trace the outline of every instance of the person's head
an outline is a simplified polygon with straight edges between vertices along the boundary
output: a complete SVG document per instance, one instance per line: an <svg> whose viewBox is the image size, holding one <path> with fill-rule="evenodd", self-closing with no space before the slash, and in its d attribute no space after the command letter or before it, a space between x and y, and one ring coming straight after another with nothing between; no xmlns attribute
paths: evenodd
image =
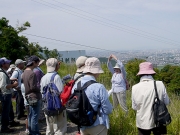
<svg viewBox="0 0 180 135"><path fill-rule="evenodd" d="M15 69L17 67L13 64L11 64L9 68L10 68L10 69L12 73Z"/></svg>
<svg viewBox="0 0 180 135"><path fill-rule="evenodd" d="M91 74L92 75L96 78L98 78L98 77L101 73L105 73L104 72L101 67L101 64L98 58L94 57L90 57L89 59L88 57L85 63L85 66L83 70L83 73L87 74Z"/></svg>
<svg viewBox="0 0 180 135"><path fill-rule="evenodd" d="M40 61L38 57L35 55L33 55L28 58L26 67L30 67L34 68L38 67Z"/></svg>
<svg viewBox="0 0 180 135"><path fill-rule="evenodd" d="M24 66L26 62L27 61L23 61L22 59L17 59L15 62L16 67L17 67L22 70L23 68L24 70Z"/></svg>
<svg viewBox="0 0 180 135"><path fill-rule="evenodd" d="M139 64L139 73L138 71L137 76L149 75L153 75L157 73L153 70L153 66L152 63L148 62L143 62Z"/></svg>
<svg viewBox="0 0 180 135"><path fill-rule="evenodd" d="M87 59L87 57L83 56L79 56L81 57L78 57L76 61L77 71L75 72L79 73L83 72L83 70L85 66L85 62Z"/></svg>
<svg viewBox="0 0 180 135"><path fill-rule="evenodd" d="M119 65L118 64L117 62L114 68L113 66L115 73L121 73L121 70Z"/></svg>
<svg viewBox="0 0 180 135"><path fill-rule="evenodd" d="M47 71L47 72L51 72L56 71L57 72L59 70L60 66L60 62L55 58L50 58L46 61Z"/></svg>
<svg viewBox="0 0 180 135"><path fill-rule="evenodd" d="M11 60L6 59L8 58L3 57L2 59L1 57L0 63L0 67L5 70L8 70L9 69Z"/></svg>
<svg viewBox="0 0 180 135"><path fill-rule="evenodd" d="M39 67L44 64L45 60L44 59L40 59L39 66L38 64Z"/></svg>

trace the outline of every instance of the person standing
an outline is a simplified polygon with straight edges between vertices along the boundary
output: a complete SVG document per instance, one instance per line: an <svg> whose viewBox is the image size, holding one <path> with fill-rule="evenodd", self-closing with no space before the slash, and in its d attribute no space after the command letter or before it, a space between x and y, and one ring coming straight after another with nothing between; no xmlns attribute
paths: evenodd
<svg viewBox="0 0 180 135"><path fill-rule="evenodd" d="M27 100L29 104L29 109L28 120L29 133L33 135L40 135L38 123L39 116L42 100L41 102L42 96L40 90L37 85L37 79L36 75L33 71L33 69L37 67L39 63L39 58L37 56L33 55L28 58L28 62L25 69L23 74L22 77L25 88L25 95ZM33 104L31 104L30 105L30 101L32 103L33 100Z"/></svg>
<svg viewBox="0 0 180 135"><path fill-rule="evenodd" d="M87 97L94 110L95 111L99 111L98 115L96 120L92 126L82 126L80 129L81 134L84 135L107 135L107 134L109 127L109 119L108 115L112 112L112 106L109 100L107 91L104 86L103 84L98 83L94 83L90 85L89 85L85 90ZM87 82L91 80L97 81L96 80L99 76L99 75L103 73L99 59L94 57L91 57L86 60L84 69L83 70L83 74L84 72L85 76L81 78L81 86L82 86ZM77 87L77 84L75 84L72 90L73 91L75 91Z"/></svg>
<svg viewBox="0 0 180 135"><path fill-rule="evenodd" d="M6 71L7 71L10 65L11 60L9 60L4 57L0 59L0 89L2 94L2 98L1 103L2 101L2 106L1 123L1 133L9 133L14 132L14 130L9 128L10 122L11 122L13 126L14 124L18 125L19 124L14 121L14 117L10 117L10 112L13 112L12 107L11 97L12 97L13 88L18 86L18 82L17 79L10 79Z"/></svg>
<svg viewBox="0 0 180 135"><path fill-rule="evenodd" d="M128 110L126 102L126 74L123 63L114 55L110 55L109 59L108 60L107 65L109 70L113 75L111 80L112 84L112 90L113 107L116 108L119 103L122 108L126 113L127 115L128 111ZM113 57L115 59L117 63L116 63L115 67L112 67L112 65L110 61Z"/></svg>
<svg viewBox="0 0 180 135"><path fill-rule="evenodd" d="M45 114L47 127L46 130L46 135L65 135L65 134L67 130L67 122L66 111L64 110L63 112L55 116L49 116ZM43 92L43 88L50 83L51 77L53 74L57 73L59 69L60 67L60 62L58 62L58 60L54 58L49 58L46 62L47 69L47 73L42 77L41 82L41 92ZM54 78L54 83L57 87L59 91L59 93L61 93L63 89L63 86L62 81L59 75L57 74L56 74Z"/></svg>
<svg viewBox="0 0 180 135"><path fill-rule="evenodd" d="M20 60L22 59L17 59L15 62L16 67L13 73L12 74L11 78L16 78L18 81L18 87L17 87L13 89L17 90L16 103L16 109L17 117L18 121L19 119L23 120L27 118L25 117L24 112L24 100L21 90L21 79L22 81L21 76L23 72L24 66L24 65L26 61Z"/></svg>
<svg viewBox="0 0 180 135"><path fill-rule="evenodd" d="M156 95L155 93L154 80L155 82L157 87L157 91L159 96L159 99L165 103L166 105L170 103L169 98L167 94L166 89L162 81L156 81L153 79L153 75L157 73L153 70L153 66L152 63L148 62L144 62L139 64L139 71L136 75L140 76L140 82L136 84L132 87L132 107L135 111L136 109L136 125L138 129L138 134L141 135L150 135L152 131L154 135L158 135L167 134L167 131L166 126L164 126L156 127L154 122L153 107L154 100Z"/></svg>

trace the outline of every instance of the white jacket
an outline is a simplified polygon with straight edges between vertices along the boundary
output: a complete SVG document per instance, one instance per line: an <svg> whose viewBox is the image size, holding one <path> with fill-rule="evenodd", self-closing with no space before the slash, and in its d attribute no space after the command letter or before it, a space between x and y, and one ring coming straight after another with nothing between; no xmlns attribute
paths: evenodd
<svg viewBox="0 0 180 135"><path fill-rule="evenodd" d="M132 108L137 111L136 116L136 125L138 128L145 129L151 129L155 127L153 112L153 108L152 107L154 102L155 94L154 84L154 80L151 75L147 75L149 76L142 76L139 83L133 86L132 89ZM162 81L156 81L157 90L159 97L160 100L164 101L165 105L169 104L169 98L166 92L166 89Z"/></svg>

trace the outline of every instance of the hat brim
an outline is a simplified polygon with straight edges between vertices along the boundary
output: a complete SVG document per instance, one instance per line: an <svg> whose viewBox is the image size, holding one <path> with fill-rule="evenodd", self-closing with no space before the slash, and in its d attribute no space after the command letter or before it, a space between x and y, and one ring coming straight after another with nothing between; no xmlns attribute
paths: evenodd
<svg viewBox="0 0 180 135"><path fill-rule="evenodd" d="M39 65L37 66L39 66L45 62L45 60L40 60Z"/></svg>
<svg viewBox="0 0 180 135"><path fill-rule="evenodd" d="M150 75L155 74L157 73L153 70L147 70L145 71L139 71L137 75L137 76L140 75L147 75L145 74Z"/></svg>
<svg viewBox="0 0 180 135"><path fill-rule="evenodd" d="M57 67L47 67L47 72L51 72L55 71L55 68Z"/></svg>
<svg viewBox="0 0 180 135"><path fill-rule="evenodd" d="M120 67L114 66L116 67L112 67L115 69L120 69Z"/></svg>
<svg viewBox="0 0 180 135"><path fill-rule="evenodd" d="M9 63L7 64L11 63L11 60L7 60L5 61L3 62L5 63Z"/></svg>
<svg viewBox="0 0 180 135"><path fill-rule="evenodd" d="M92 68L85 67L83 71L83 73L87 73L98 74L104 73L104 71L100 68L96 68L90 69Z"/></svg>
<svg viewBox="0 0 180 135"><path fill-rule="evenodd" d="M26 67L32 64L34 62L30 61L32 62L28 62L26 66Z"/></svg>
<svg viewBox="0 0 180 135"><path fill-rule="evenodd" d="M81 66L83 67L77 68L76 72L83 72L83 71L85 67L86 66Z"/></svg>

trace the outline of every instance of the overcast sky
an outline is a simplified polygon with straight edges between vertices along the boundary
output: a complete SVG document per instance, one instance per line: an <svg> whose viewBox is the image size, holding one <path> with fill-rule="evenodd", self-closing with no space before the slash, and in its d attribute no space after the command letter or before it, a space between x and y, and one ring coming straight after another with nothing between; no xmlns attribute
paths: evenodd
<svg viewBox="0 0 180 135"><path fill-rule="evenodd" d="M24 32L30 34L54 39L79 44L109 50L133 50L156 49L163 49L180 48L180 0L108 0L1 0L0 9L0 17L5 17L9 20L9 24L16 28L17 23L22 24L27 21L31 23L31 28L30 28ZM42 46L47 46L50 50L55 48L60 51L69 50L77 50L83 49L88 50L92 50L91 48L50 40L33 36L24 35L28 37L30 42L37 42Z"/></svg>

